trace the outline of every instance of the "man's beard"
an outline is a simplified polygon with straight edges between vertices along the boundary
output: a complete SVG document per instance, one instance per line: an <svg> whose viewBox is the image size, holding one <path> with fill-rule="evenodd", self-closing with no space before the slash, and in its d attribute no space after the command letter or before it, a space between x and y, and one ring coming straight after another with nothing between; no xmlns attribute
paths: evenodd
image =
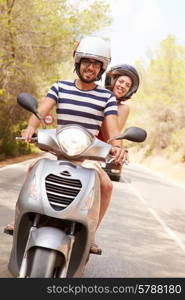
<svg viewBox="0 0 185 300"><path fill-rule="evenodd" d="M75 70L80 80L85 83L91 83L97 81L98 81L102 78L101 77L104 72L105 71L101 69L99 73L100 74L97 74L96 78L92 80L89 80L91 81L85 79L81 76L80 69L80 65L79 63L75 63Z"/></svg>
<svg viewBox="0 0 185 300"><path fill-rule="evenodd" d="M91 79L89 79L89 80L84 78L83 75L82 76L80 72L79 75L78 75L81 81L85 83L92 83L96 81L97 79L97 77L95 77Z"/></svg>

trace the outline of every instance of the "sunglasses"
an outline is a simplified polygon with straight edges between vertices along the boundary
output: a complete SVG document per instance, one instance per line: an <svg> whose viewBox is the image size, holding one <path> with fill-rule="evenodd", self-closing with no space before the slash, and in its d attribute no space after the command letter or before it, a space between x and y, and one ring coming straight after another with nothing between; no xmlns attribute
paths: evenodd
<svg viewBox="0 0 185 300"><path fill-rule="evenodd" d="M82 58L80 62L85 66L88 67L91 65L96 68L101 68L102 66L102 62L96 60L92 60L87 58Z"/></svg>

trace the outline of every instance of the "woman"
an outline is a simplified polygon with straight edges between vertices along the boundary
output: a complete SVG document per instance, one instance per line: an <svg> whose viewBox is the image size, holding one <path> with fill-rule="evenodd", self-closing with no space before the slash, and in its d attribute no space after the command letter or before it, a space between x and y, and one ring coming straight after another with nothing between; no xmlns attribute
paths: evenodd
<svg viewBox="0 0 185 300"><path fill-rule="evenodd" d="M139 76L137 70L133 66L126 64L123 64L112 67L109 72L107 72L105 80L105 87L110 90L115 94L117 102L118 108L118 124L120 132L122 131L127 121L130 110L129 106L125 102L130 99L131 99L132 95L137 92L139 85L140 81ZM119 181L121 172L121 166L115 166L114 164L110 164L106 166L106 170L108 174L111 178L113 180ZM105 131L102 125L102 128L98 136L102 140L108 140L104 133Z"/></svg>
<svg viewBox="0 0 185 300"><path fill-rule="evenodd" d="M139 76L137 71L133 66L126 64L123 64L112 67L109 72L106 73L105 83L105 87L110 90L115 94L118 106L118 121L120 132L123 129L126 123L130 110L129 106L125 103L127 100L131 99L132 95L137 92L139 85L140 81ZM103 130L102 128L101 133L102 135Z"/></svg>

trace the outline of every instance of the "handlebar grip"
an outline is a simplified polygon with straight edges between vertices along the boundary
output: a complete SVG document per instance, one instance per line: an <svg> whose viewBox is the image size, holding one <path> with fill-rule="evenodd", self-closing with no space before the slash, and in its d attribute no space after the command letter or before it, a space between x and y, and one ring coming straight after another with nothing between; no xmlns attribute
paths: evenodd
<svg viewBox="0 0 185 300"><path fill-rule="evenodd" d="M25 138L21 137L15 137L16 140L25 140Z"/></svg>
<svg viewBox="0 0 185 300"><path fill-rule="evenodd" d="M15 137L16 141L23 141L26 139L23 137ZM36 142L37 141L37 137L32 137L31 142Z"/></svg>

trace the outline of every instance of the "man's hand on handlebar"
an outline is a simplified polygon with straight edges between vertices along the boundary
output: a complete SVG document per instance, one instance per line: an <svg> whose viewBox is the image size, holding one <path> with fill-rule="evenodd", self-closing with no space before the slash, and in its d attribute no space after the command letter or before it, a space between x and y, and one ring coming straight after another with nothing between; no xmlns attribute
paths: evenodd
<svg viewBox="0 0 185 300"><path fill-rule="evenodd" d="M111 152L111 154L115 157L114 162L117 165L123 165L125 163L127 164L129 161L128 154L128 150L125 149L117 146L113 146Z"/></svg>
<svg viewBox="0 0 185 300"><path fill-rule="evenodd" d="M32 138L35 132L35 128L29 125L27 128L21 131L21 136L26 140L24 141L30 143L32 142Z"/></svg>

